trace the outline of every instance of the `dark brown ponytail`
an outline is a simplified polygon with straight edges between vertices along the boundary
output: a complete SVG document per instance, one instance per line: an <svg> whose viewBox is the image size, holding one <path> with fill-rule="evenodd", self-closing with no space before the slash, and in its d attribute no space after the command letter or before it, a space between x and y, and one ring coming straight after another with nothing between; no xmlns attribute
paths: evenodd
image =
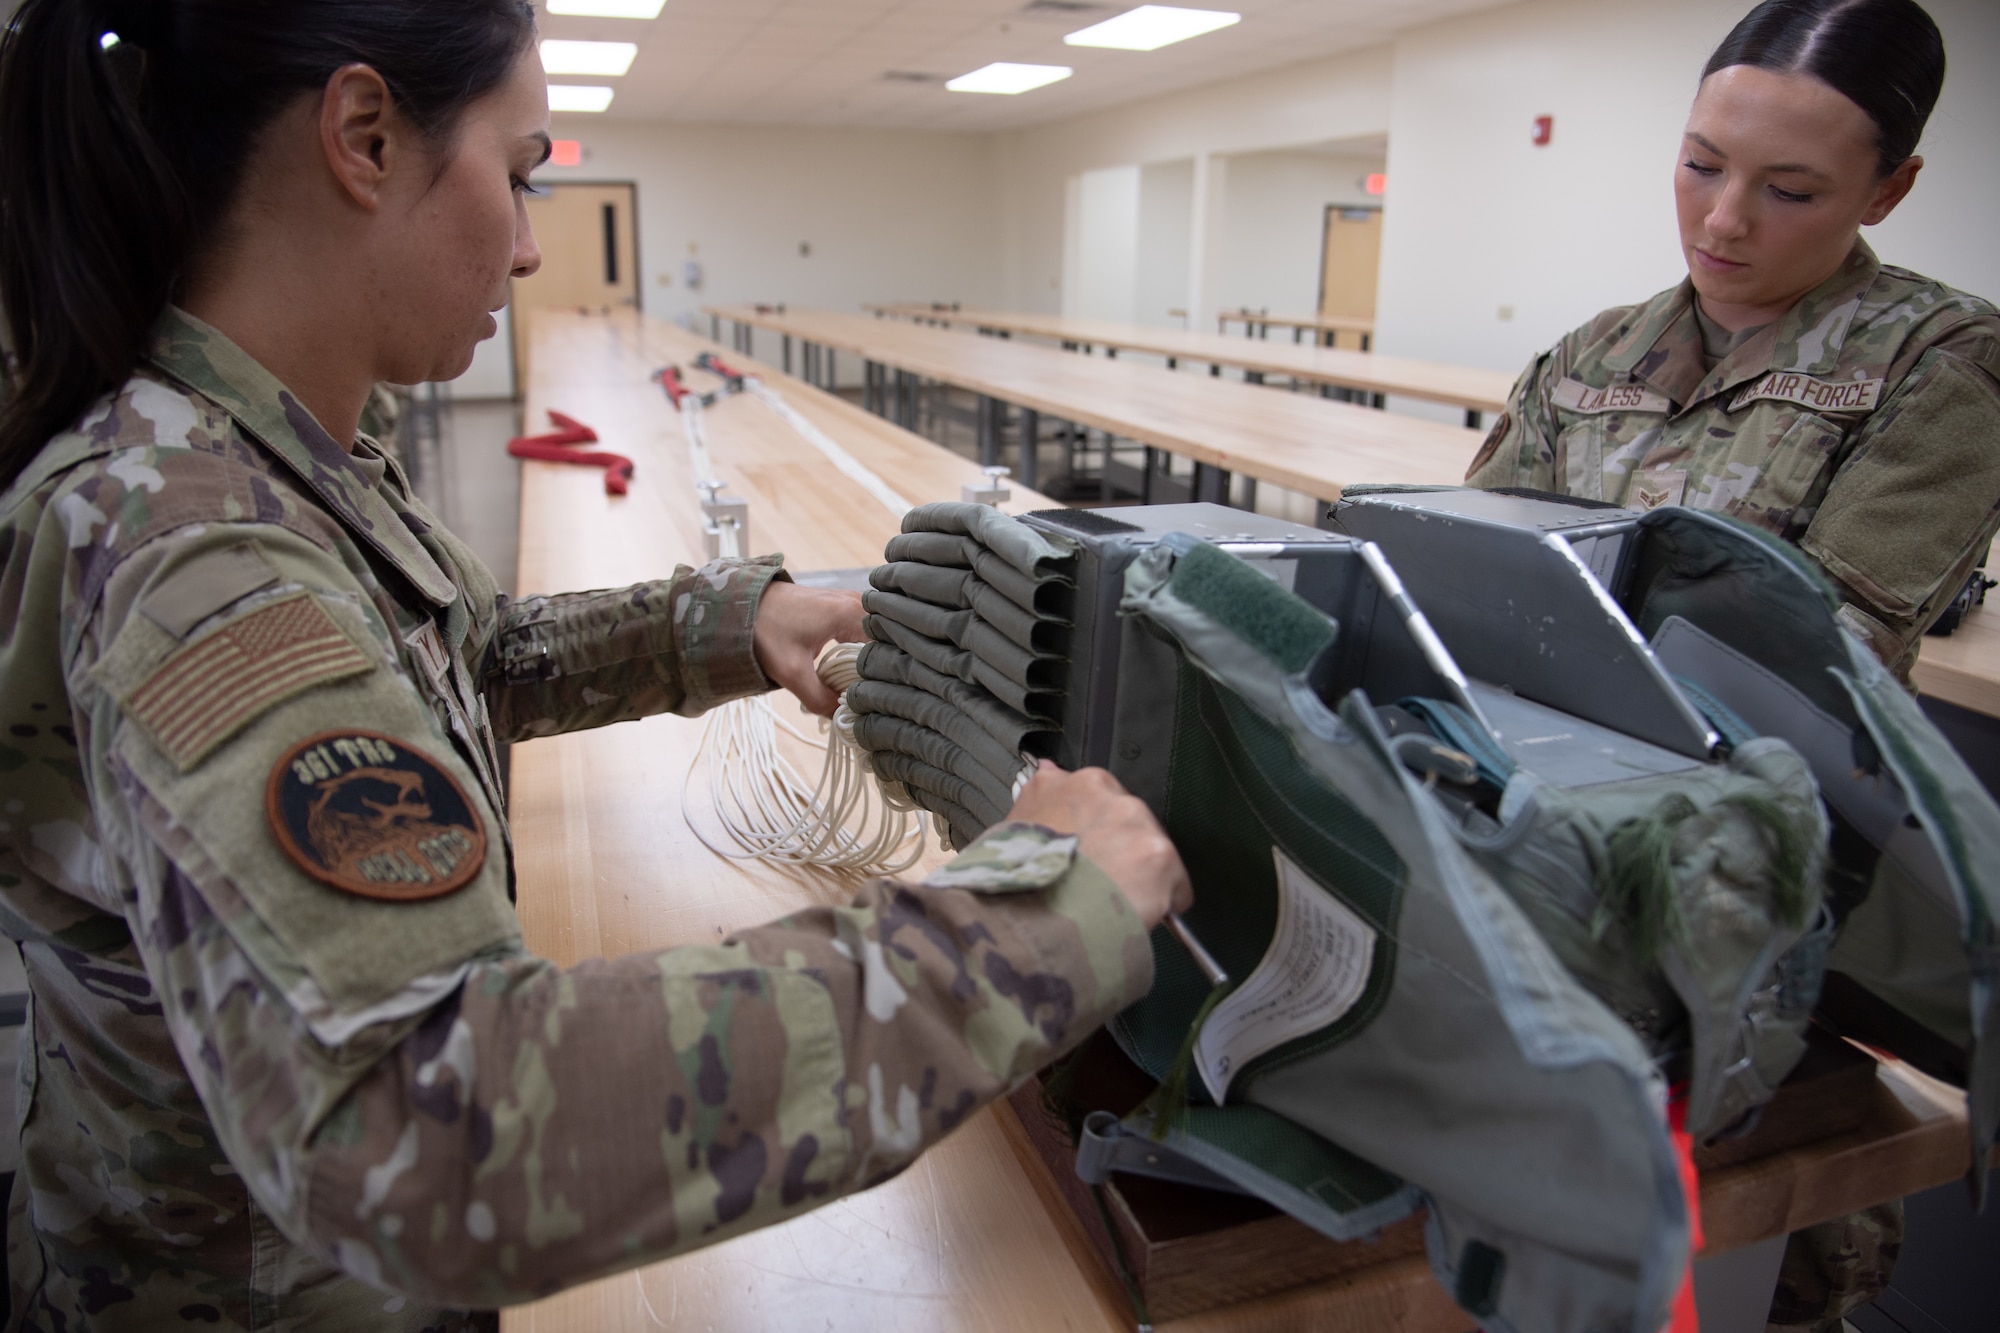
<svg viewBox="0 0 2000 1333"><path fill-rule="evenodd" d="M1886 176L1914 153L1926 123L1940 95L1945 72L1943 39L1934 21L1915 0L1765 0L1736 25L1708 61L1702 78L1728 66L1749 65L1775 72L1811 75L1862 107L1878 127L1878 175Z"/></svg>
<svg viewBox="0 0 2000 1333"><path fill-rule="evenodd" d="M8 392L0 414L0 488L11 482L51 437L69 426L93 401L128 378L155 323L233 203L257 135L295 98L317 91L342 66L367 63L382 75L403 114L432 137L448 136L464 108L500 85L534 34L533 9L525 0L24 0L0 44L0 295L9 345Z"/></svg>

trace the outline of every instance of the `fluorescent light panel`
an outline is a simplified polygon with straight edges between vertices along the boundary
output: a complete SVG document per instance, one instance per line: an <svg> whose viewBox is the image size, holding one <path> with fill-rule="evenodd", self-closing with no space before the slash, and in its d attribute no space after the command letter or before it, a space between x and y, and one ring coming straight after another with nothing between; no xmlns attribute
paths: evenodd
<svg viewBox="0 0 2000 1333"><path fill-rule="evenodd" d="M555 112L585 112L594 113L606 111L613 100L614 90L605 86L588 86L551 84L548 89L550 111Z"/></svg>
<svg viewBox="0 0 2000 1333"><path fill-rule="evenodd" d="M621 76L629 70L638 49L634 43L550 39L540 42L540 54L545 71L550 74L569 75Z"/></svg>
<svg viewBox="0 0 2000 1333"><path fill-rule="evenodd" d="M958 92L1012 95L1023 93L1069 78L1074 71L1069 67L1005 62L996 62L949 81L945 85L948 90Z"/></svg>
<svg viewBox="0 0 2000 1333"><path fill-rule="evenodd" d="M657 18L666 0L548 0L546 11L553 15L619 18L649 20Z"/></svg>
<svg viewBox="0 0 2000 1333"><path fill-rule="evenodd" d="M1108 20L1067 35L1064 40L1069 45L1143 51L1151 51L1236 24L1241 20L1239 13L1150 5L1141 6Z"/></svg>

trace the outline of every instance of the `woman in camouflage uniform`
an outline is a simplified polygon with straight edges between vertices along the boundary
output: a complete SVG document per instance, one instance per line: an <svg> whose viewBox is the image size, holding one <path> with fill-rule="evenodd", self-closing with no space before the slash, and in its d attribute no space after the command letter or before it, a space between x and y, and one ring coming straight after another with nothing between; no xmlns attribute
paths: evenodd
<svg viewBox="0 0 2000 1333"><path fill-rule="evenodd" d="M2000 514L2000 317L1991 303L1878 261L1858 229L1884 220L1913 187L1924 160L1913 153L1944 79L1944 46L1935 25L1913 0L1770 0L1740 22L1710 60L1684 132L1674 186L1688 280L1638 305L1604 311L1530 364L1468 474L1475 486L1526 486L1634 507L1679 504L1725 512L1795 542L1840 589L1844 620L1905 678L1924 630L1950 602L1994 537Z"/></svg>
<svg viewBox="0 0 2000 1333"><path fill-rule="evenodd" d="M1942 36L1914 0L1769 0L1741 20L1709 60L1683 135L1674 186L1688 280L1642 304L1605 311L1533 360L1467 475L1474 486L1536 488L1640 509L1675 503L1721 511L1796 542L1841 593L1841 618L1906 680L1923 632L1952 601L2000 528L2000 314L1991 303L1879 262L1858 229L1884 220L1910 191L1924 162L1914 151L1945 76ZM1772 1329L1830 1329L1887 1285L1902 1235L1900 1202L1793 1236L1772 1313Z"/></svg>
<svg viewBox="0 0 2000 1333"><path fill-rule="evenodd" d="M923 884L873 883L851 901L695 948L557 968L524 952L511 904L512 857L495 744L719 702L781 684L830 712L811 662L828 639L860 637L859 601L790 585L776 557L711 565L631 588L509 602L356 423L373 383L449 379L464 369L516 276L539 265L520 196L550 144L530 6L513 0L27 0L0 48L0 289L15 361L0 433L0 925L21 946L34 999L22 1050L21 1161L9 1212L12 1329L437 1329L491 1326L489 1310L790 1216L892 1175L977 1108L1147 990L1147 930L1187 888L1177 857L1146 810L1103 773L1039 774L1005 824Z"/></svg>

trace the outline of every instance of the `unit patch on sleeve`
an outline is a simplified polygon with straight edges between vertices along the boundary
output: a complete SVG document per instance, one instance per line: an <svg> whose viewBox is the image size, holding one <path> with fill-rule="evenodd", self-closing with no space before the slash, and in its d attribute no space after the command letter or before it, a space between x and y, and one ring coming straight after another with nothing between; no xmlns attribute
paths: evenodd
<svg viewBox="0 0 2000 1333"><path fill-rule="evenodd" d="M442 896L465 886L480 869L487 849L484 827L463 787L436 762L400 739L368 731L343 730L320 734L294 745L273 767L267 785L267 814L274 834L287 856L311 877L350 894L390 901L414 901Z"/></svg>
<svg viewBox="0 0 2000 1333"><path fill-rule="evenodd" d="M147 732L176 766L186 771L273 706L312 688L373 670L373 664L311 593L302 592L279 599L233 620L170 654L126 699L126 714Z"/></svg>

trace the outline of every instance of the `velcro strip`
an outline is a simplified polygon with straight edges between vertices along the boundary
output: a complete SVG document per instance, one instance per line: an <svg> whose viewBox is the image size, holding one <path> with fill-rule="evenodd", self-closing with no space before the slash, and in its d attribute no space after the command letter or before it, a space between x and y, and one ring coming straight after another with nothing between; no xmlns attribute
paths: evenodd
<svg viewBox="0 0 2000 1333"><path fill-rule="evenodd" d="M170 655L135 689L126 702L127 715L140 725L178 768L188 770L273 706L313 688L372 670L373 664L311 593L301 591L241 616Z"/></svg>

